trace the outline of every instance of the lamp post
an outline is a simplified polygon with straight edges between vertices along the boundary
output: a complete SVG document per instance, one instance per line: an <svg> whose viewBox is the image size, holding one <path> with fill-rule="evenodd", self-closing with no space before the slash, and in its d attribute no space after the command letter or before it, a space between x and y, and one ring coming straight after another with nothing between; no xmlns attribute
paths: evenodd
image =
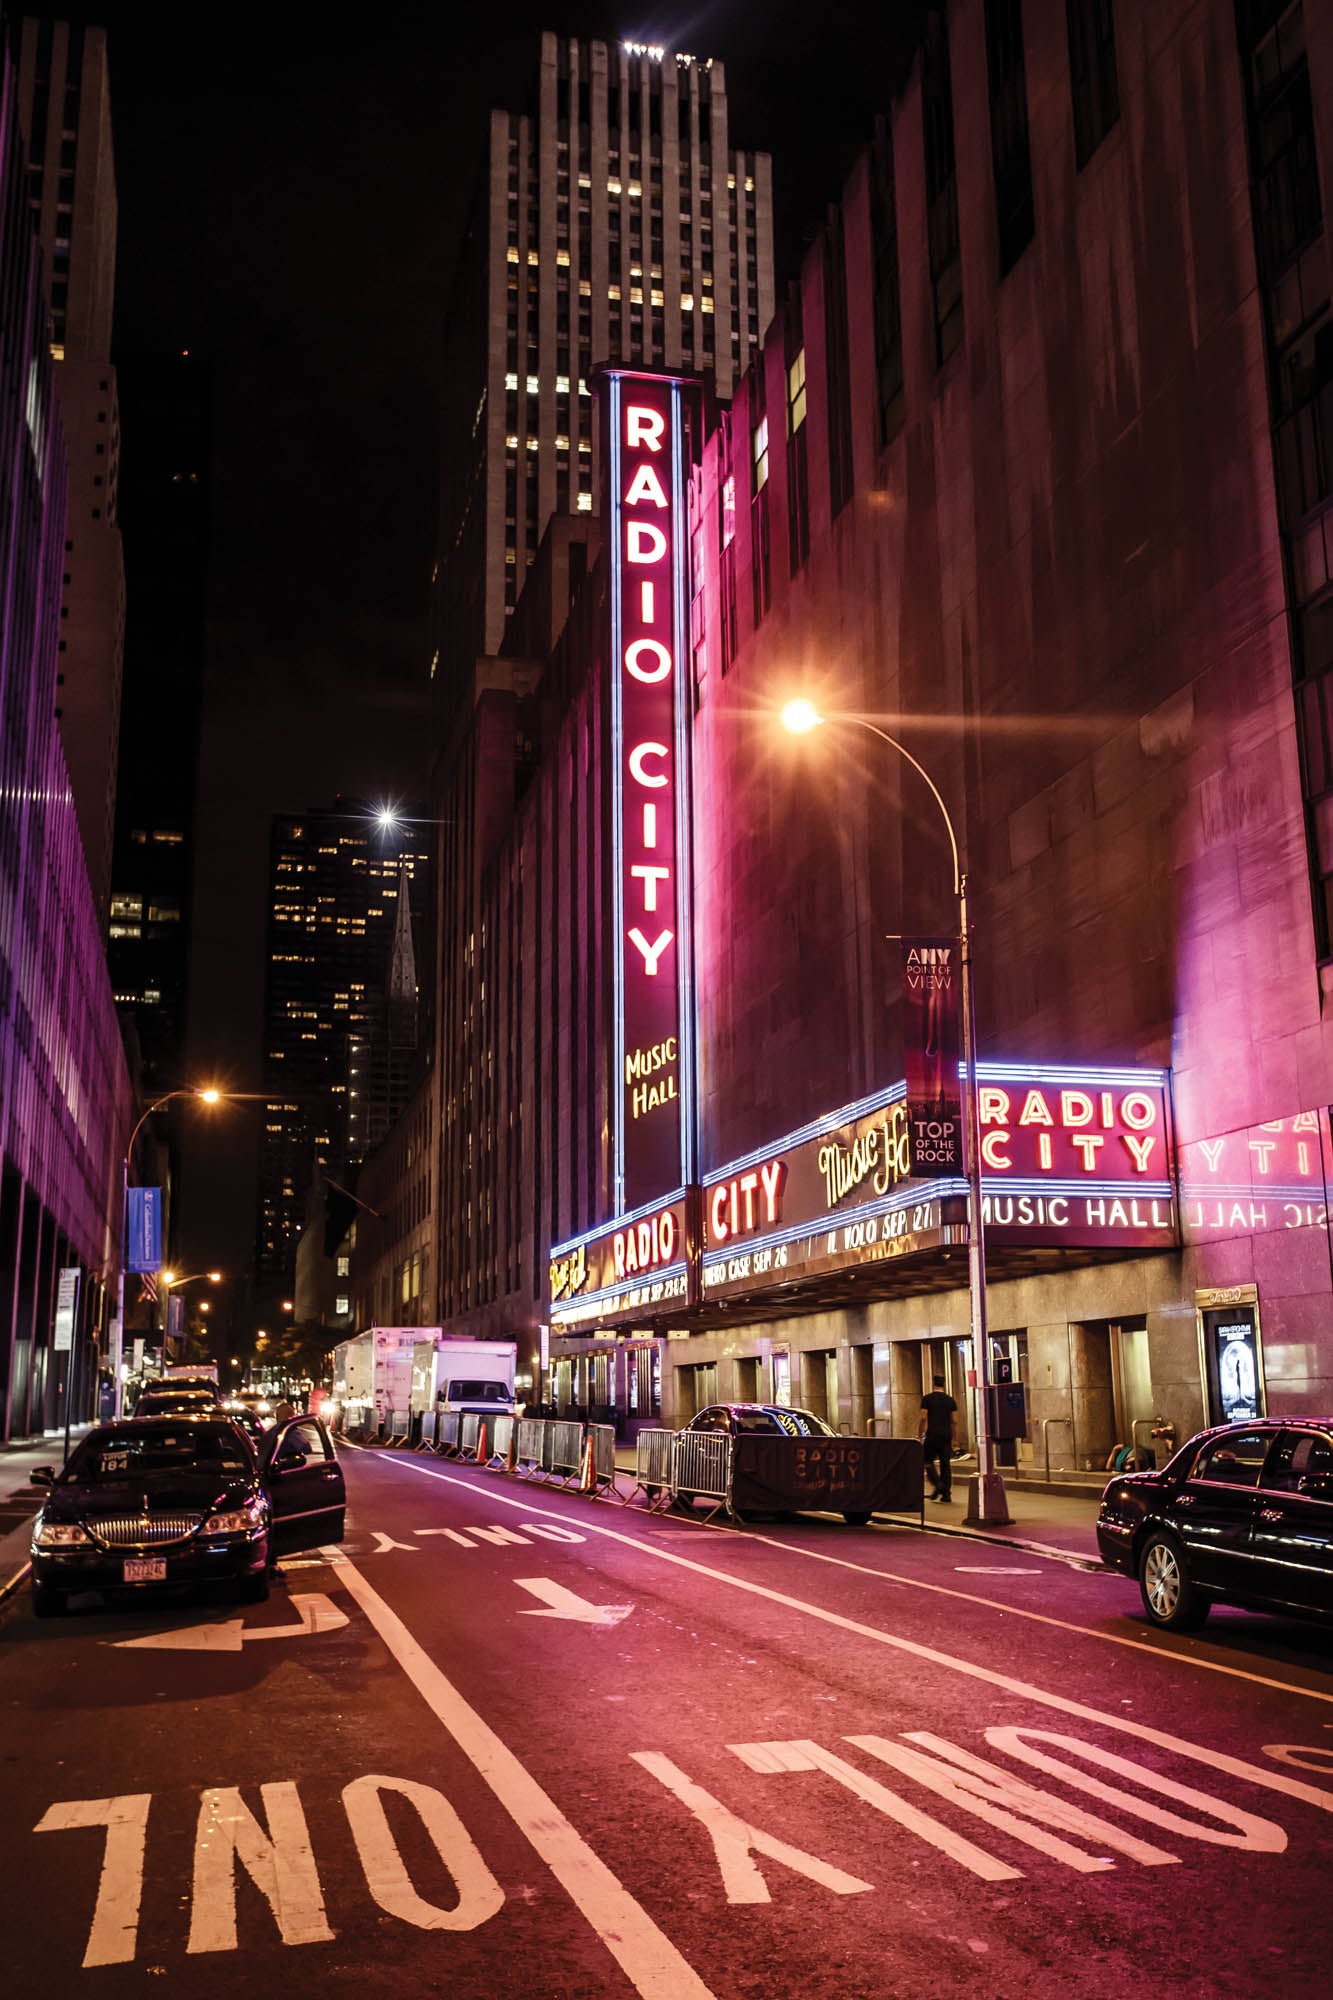
<svg viewBox="0 0 1333 2000"><path fill-rule="evenodd" d="M969 1484L968 1522L1001 1525L1009 1520L1003 1477L995 1468L989 1404L989 1362L982 1202L981 1143L976 1066L976 1041L970 932L966 872L961 868L957 836L944 799L927 771L899 740L861 714L844 713L832 719L859 726L897 752L925 783L941 814L949 840L958 925L964 1066L964 1128L969 1201L968 1239L970 1316L974 1361L978 1474ZM806 734L827 720L808 700L790 701L781 712L784 726L794 734Z"/></svg>
<svg viewBox="0 0 1333 2000"><path fill-rule="evenodd" d="M222 1101L223 1093L210 1086L203 1089L181 1088L164 1093L145 1109L132 1129L122 1162L122 1205L121 1252L117 1288L116 1334L112 1356L114 1389L114 1414L119 1419L123 1406L122 1362L123 1358L125 1299L125 1267L128 1251L128 1209L129 1175L135 1143L141 1130L150 1117L169 1102L182 1097L191 1097L211 1106Z"/></svg>

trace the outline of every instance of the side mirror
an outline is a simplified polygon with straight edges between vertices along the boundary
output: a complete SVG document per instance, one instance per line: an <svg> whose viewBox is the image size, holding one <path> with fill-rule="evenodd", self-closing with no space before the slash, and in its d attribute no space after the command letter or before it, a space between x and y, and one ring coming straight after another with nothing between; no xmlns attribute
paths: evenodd
<svg viewBox="0 0 1333 2000"><path fill-rule="evenodd" d="M51 1464L33 1469L29 1475L29 1483L34 1486L49 1488L54 1485L56 1478L56 1470Z"/></svg>

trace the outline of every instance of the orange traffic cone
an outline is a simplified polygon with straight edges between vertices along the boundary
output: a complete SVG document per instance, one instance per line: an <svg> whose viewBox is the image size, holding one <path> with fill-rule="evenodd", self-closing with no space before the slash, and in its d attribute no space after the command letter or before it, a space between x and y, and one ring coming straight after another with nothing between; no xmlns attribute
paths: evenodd
<svg viewBox="0 0 1333 2000"><path fill-rule="evenodd" d="M517 1464L517 1444L518 1422L516 1417L511 1424L509 1443L505 1463L505 1471L511 1474L515 1472Z"/></svg>
<svg viewBox="0 0 1333 2000"><path fill-rule="evenodd" d="M586 1439L582 1465L579 1490L584 1493L595 1493L597 1485L594 1458L593 1442L590 1434Z"/></svg>
<svg viewBox="0 0 1333 2000"><path fill-rule="evenodd" d="M476 1454L476 1461L478 1465L484 1465L489 1457L486 1425L484 1421L479 1426Z"/></svg>

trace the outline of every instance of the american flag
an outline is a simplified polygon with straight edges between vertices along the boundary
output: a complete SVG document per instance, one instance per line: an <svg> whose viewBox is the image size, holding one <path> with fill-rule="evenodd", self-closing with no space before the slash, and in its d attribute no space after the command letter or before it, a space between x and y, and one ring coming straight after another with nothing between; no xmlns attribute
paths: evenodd
<svg viewBox="0 0 1333 2000"><path fill-rule="evenodd" d="M140 1292L139 1296L141 1302L156 1302L158 1295L158 1282L156 1274L143 1272L140 1276Z"/></svg>

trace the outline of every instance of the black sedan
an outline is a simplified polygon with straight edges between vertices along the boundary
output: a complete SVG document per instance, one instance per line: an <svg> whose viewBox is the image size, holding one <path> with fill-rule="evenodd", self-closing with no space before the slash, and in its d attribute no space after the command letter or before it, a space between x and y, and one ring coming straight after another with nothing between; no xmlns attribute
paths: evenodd
<svg viewBox="0 0 1333 2000"><path fill-rule="evenodd" d="M815 1437L835 1437L839 1434L825 1421L810 1411L778 1405L751 1403L714 1404L699 1412L685 1428L690 1431L721 1431L733 1437L749 1434L762 1434L804 1438Z"/></svg>
<svg viewBox="0 0 1333 2000"><path fill-rule="evenodd" d="M138 1419L100 1426L83 1438L62 1472L46 1466L31 1476L50 1491L34 1524L31 1550L34 1611L43 1618L64 1612L70 1594L81 1591L152 1591L163 1586L233 1581L247 1601L261 1601L268 1596L270 1565L281 1555L342 1540L344 1529L344 1478L322 1423L312 1416L298 1417L265 1433L259 1451L237 1425L219 1413Z"/></svg>
<svg viewBox="0 0 1333 2000"><path fill-rule="evenodd" d="M1185 1444L1162 1470L1114 1478L1104 1491L1097 1526L1099 1549L1107 1566L1138 1579L1146 1614L1153 1624L1178 1631L1198 1627L1216 1600L1271 1613L1326 1619L1333 1616L1333 1419L1259 1419L1204 1431Z"/></svg>

